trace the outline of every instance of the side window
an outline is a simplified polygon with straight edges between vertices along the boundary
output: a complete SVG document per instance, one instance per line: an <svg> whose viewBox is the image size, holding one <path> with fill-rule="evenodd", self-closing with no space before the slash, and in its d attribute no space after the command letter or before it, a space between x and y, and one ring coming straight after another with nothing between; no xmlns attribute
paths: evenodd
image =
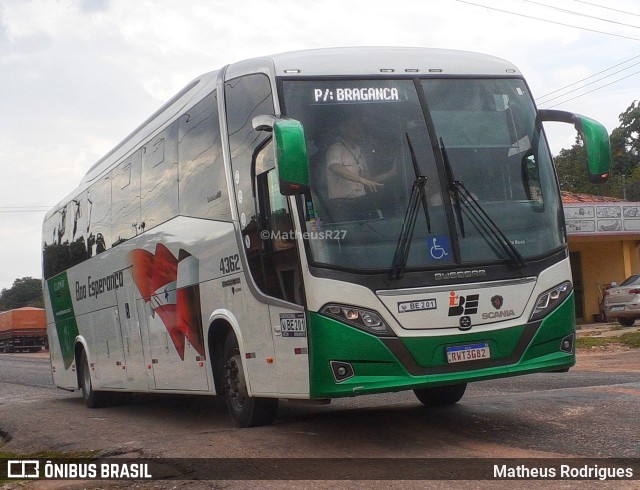
<svg viewBox="0 0 640 490"><path fill-rule="evenodd" d="M43 267L44 279L48 279L65 269L62 263L61 265L62 260L60 247L57 242L57 223L59 219L60 210L47 219L44 223L43 228Z"/></svg>
<svg viewBox="0 0 640 490"><path fill-rule="evenodd" d="M255 131L252 126L252 119L259 115L274 114L273 101L269 79L264 74L253 74L225 82L225 92L226 112L235 196L247 259L251 273L255 282L262 291L267 292L261 252L262 244L259 235L260 228L254 181L255 171L253 167L256 149L260 149L269 133Z"/></svg>
<svg viewBox="0 0 640 490"><path fill-rule="evenodd" d="M111 203L111 181L110 174L101 178L89 188L87 199L88 205L88 222L87 255L90 257L103 252L111 246L112 240L110 225Z"/></svg>
<svg viewBox="0 0 640 490"><path fill-rule="evenodd" d="M68 221L67 214L69 206L68 205L61 208L46 221L43 229L44 247L44 255L43 253L45 279L65 270L69 267L69 244L65 240L64 236Z"/></svg>
<svg viewBox="0 0 640 490"><path fill-rule="evenodd" d="M133 237L142 232L140 216L140 182L141 160L141 150L137 151L118 166L112 173L112 232L114 240L113 247Z"/></svg>
<svg viewBox="0 0 640 490"><path fill-rule="evenodd" d="M152 139L142 147L141 224L143 230L152 228L172 218L178 214L178 174L177 123L174 123Z"/></svg>
<svg viewBox="0 0 640 490"><path fill-rule="evenodd" d="M275 168L268 171L264 178L264 189L266 193L265 202L268 202L268 214L267 221L270 232L270 248L272 252L280 252L288 250L295 246L294 234L293 233L294 229L288 202L286 197L281 194L279 188L279 176Z"/></svg>
<svg viewBox="0 0 640 490"><path fill-rule="evenodd" d="M222 220L230 220L231 216L228 197L227 184L225 175L217 106L217 94L213 92L182 116L179 121L178 150L179 172L179 196L180 214L190 216Z"/></svg>
<svg viewBox="0 0 640 490"><path fill-rule="evenodd" d="M65 206L61 208L44 223L43 232L43 265L45 280L83 261L88 257L86 240L87 228L87 205L85 192L71 201Z"/></svg>
<svg viewBox="0 0 640 490"><path fill-rule="evenodd" d="M87 233L87 193L85 192L72 200L67 207L67 213L70 218L71 233L69 254L70 256L70 266L78 264L82 262L88 258L86 237Z"/></svg>
<svg viewBox="0 0 640 490"><path fill-rule="evenodd" d="M270 295L293 303L302 304L301 275L299 265L299 259L294 234L294 230L288 199L280 193L277 169L271 168L266 171L257 175L258 203L261 227L260 233L262 240L262 256L265 281L265 292ZM273 149L271 143L260 154L267 153L273 156Z"/></svg>

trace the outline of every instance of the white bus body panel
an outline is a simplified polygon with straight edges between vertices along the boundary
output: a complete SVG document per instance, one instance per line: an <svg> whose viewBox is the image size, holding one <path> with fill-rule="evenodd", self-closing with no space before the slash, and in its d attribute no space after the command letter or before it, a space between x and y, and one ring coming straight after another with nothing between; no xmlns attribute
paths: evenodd
<svg viewBox="0 0 640 490"><path fill-rule="evenodd" d="M239 254L234 223L179 217L104 252L94 259L69 269L67 274L79 335L84 338L92 369L92 380L95 389L136 391L189 392L215 392L207 343L209 320L223 319L233 328L238 340L251 396L305 398L309 396L308 347L303 307L255 295L254 287L243 268L231 274L222 274L219 267L221 258ZM181 308L179 293L197 287L198 313L203 322L201 340L195 339L193 332L177 332L167 319ZM49 329L55 385L66 388L78 389L75 363L67 370L58 357L57 333L54 325ZM281 319L293 314L304 319L304 336L282 336ZM115 277L112 287L101 290L94 283L104 277ZM174 275L167 274L167 260L174 261ZM141 274L154 286L139 284ZM226 310L224 315L215 314L222 306ZM186 272L180 262L188 263ZM140 256L146 262L140 265Z"/></svg>

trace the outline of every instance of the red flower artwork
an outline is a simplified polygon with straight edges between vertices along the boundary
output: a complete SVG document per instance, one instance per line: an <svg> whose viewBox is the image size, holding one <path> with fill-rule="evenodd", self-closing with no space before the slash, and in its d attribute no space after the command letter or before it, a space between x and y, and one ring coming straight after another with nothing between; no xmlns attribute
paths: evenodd
<svg viewBox="0 0 640 490"><path fill-rule="evenodd" d="M130 252L129 257L132 267L132 273L134 281L145 302L150 303L153 312L158 315L166 328L181 359L184 360L185 338L201 356L205 356L201 316L199 286L197 279L193 280L193 276L197 277L197 259L184 250L180 248L177 259L164 244L156 244L155 254L139 248Z"/></svg>

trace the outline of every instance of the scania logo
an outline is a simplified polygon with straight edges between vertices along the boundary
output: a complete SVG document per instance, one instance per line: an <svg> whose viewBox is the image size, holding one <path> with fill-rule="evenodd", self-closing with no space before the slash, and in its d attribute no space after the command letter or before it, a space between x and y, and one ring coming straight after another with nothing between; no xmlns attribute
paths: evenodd
<svg viewBox="0 0 640 490"><path fill-rule="evenodd" d="M482 313L482 318L483 320L490 319L494 319L514 317L516 316L514 310L504 310L502 311L490 312L486 313Z"/></svg>
<svg viewBox="0 0 640 490"><path fill-rule="evenodd" d="M499 310L503 305L504 302L503 297L499 295L494 295L496 296L491 297L491 303L495 309Z"/></svg>
<svg viewBox="0 0 640 490"><path fill-rule="evenodd" d="M477 278L486 276L486 270L480 269L482 270L476 270L458 271L450 272L434 273L434 279L437 280L463 279L470 278Z"/></svg>

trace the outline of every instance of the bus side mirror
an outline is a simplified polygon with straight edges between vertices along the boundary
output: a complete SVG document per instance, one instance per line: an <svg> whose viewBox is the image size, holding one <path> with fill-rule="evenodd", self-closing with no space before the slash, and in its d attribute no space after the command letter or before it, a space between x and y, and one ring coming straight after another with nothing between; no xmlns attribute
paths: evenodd
<svg viewBox="0 0 640 490"><path fill-rule="evenodd" d="M280 119L274 124L273 128L275 144L276 162L278 169L280 181L280 192L284 195L293 195L305 193L308 189L309 183L309 162L303 126L299 121L291 119Z"/></svg>
<svg viewBox="0 0 640 490"><path fill-rule="evenodd" d="M584 143L587 156L587 167L589 180L591 183L598 184L606 182L609 176L610 166L610 147L608 134L606 128L598 122L585 116L569 112L556 110L539 110L539 115L542 121L564 122L565 123L573 124L580 135Z"/></svg>
<svg viewBox="0 0 640 490"><path fill-rule="evenodd" d="M279 177L280 193L284 195L293 195L302 194L308 191L309 181L309 162L303 126L299 121L292 119L280 119L274 116L258 116L252 120L254 129L264 131L272 131L274 138L275 159Z"/></svg>

